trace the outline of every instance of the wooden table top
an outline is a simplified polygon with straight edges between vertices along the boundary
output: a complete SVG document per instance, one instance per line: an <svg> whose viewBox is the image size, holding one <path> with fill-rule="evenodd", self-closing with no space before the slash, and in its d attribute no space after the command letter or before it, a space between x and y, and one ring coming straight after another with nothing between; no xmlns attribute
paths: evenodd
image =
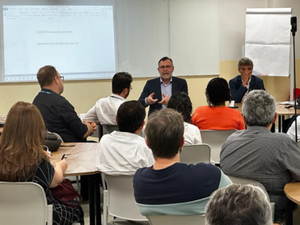
<svg viewBox="0 0 300 225"><path fill-rule="evenodd" d="M295 112L294 107L288 108L284 108L288 105L282 105L278 104L281 102L276 102L276 110L277 114L282 115L294 115ZM235 109L239 110L242 114L242 103L235 103L235 106L239 107ZM300 110L298 108L297 110L297 114L300 114Z"/></svg>
<svg viewBox="0 0 300 225"><path fill-rule="evenodd" d="M289 182L291 183L287 183L284 188L284 192L287 197L288 198L295 203L299 205L300 205L300 182Z"/></svg>
<svg viewBox="0 0 300 225"><path fill-rule="evenodd" d="M82 143L62 143L61 146L56 152L52 152L52 155L50 160L53 165L57 162L61 160L61 159L64 153L65 154L65 158L68 164L68 167L64 175L66 176L89 175L93 174L100 173L97 169L95 165L96 150L98 146L98 143L84 142L80 142Z"/></svg>

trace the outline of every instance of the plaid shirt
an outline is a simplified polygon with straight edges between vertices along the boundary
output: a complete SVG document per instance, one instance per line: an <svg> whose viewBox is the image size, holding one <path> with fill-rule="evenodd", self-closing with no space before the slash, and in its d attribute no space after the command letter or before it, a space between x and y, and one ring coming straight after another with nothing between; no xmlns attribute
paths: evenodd
<svg viewBox="0 0 300 225"><path fill-rule="evenodd" d="M275 202L276 206L276 215L280 217L284 214L285 210L286 198L284 192L284 185L292 180L300 181L300 151L297 143L290 138L287 134L279 133L272 133L265 127L254 126L244 130L238 131L229 136L225 143L223 144L220 156L220 165L225 174L255 180L263 184L269 194L271 202Z"/></svg>

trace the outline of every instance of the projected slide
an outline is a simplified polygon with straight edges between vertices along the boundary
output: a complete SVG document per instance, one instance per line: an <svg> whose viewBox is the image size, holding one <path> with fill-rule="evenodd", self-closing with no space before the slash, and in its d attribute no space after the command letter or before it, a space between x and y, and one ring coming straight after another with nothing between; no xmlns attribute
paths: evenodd
<svg viewBox="0 0 300 225"><path fill-rule="evenodd" d="M4 66L5 81L31 81L36 80L36 74L39 68L45 65L54 65L60 74L65 76L65 80L77 80L106 78L111 78L116 69L113 11L113 6L88 6L42 5L3 5Z"/></svg>

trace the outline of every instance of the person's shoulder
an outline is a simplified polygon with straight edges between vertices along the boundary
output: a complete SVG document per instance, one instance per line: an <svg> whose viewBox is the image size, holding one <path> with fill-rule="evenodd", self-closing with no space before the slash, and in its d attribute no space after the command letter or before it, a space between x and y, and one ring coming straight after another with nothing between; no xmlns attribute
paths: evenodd
<svg viewBox="0 0 300 225"><path fill-rule="evenodd" d="M199 128L193 124L186 122L184 122L184 126L188 128L190 130L199 130Z"/></svg>
<svg viewBox="0 0 300 225"><path fill-rule="evenodd" d="M185 82L187 81L183 78L179 78L179 77L172 76L173 81L178 82Z"/></svg>
<svg viewBox="0 0 300 225"><path fill-rule="evenodd" d="M241 76L242 75L238 75L233 78L229 80L231 81L228 82L236 82Z"/></svg>
<svg viewBox="0 0 300 225"><path fill-rule="evenodd" d="M240 111L236 109L228 107L229 106L225 106L224 108L223 106L223 110L224 110L232 114L238 115L242 115Z"/></svg>
<svg viewBox="0 0 300 225"><path fill-rule="evenodd" d="M292 143L296 142L292 139L290 137L288 134L284 133L274 132L276 133L270 133L270 137L275 138L273 139L284 141L286 143Z"/></svg>
<svg viewBox="0 0 300 225"><path fill-rule="evenodd" d="M147 83L151 83L160 82L160 77L156 77L158 78L155 78L147 80Z"/></svg>
<svg viewBox="0 0 300 225"><path fill-rule="evenodd" d="M210 109L211 107L207 105L205 106L201 106L197 107L195 111L205 111Z"/></svg>
<svg viewBox="0 0 300 225"><path fill-rule="evenodd" d="M179 169L182 171L187 170L188 170L189 173L194 175L195 176L200 176L200 177L204 175L206 176L208 174L213 175L217 175L218 177L221 172L219 168L212 164L208 163L198 163L196 164L190 164L185 166L186 168L183 167Z"/></svg>
<svg viewBox="0 0 300 225"><path fill-rule="evenodd" d="M144 178L147 174L152 172L152 166L150 167L145 167L137 169L137 170L134 175L134 180L139 179L139 177L143 177Z"/></svg>
<svg viewBox="0 0 300 225"><path fill-rule="evenodd" d="M256 81L257 82L262 82L263 84L263 80L257 76L252 75L251 78L252 79Z"/></svg>

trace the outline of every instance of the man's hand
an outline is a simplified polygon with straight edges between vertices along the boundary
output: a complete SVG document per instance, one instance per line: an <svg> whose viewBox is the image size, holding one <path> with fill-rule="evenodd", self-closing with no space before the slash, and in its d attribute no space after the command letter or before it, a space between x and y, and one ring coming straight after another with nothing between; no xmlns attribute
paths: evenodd
<svg viewBox="0 0 300 225"><path fill-rule="evenodd" d="M93 133L96 131L97 127L96 123L92 121L91 121L87 123L90 123L93 128Z"/></svg>
<svg viewBox="0 0 300 225"><path fill-rule="evenodd" d="M247 85L252 74L252 71L247 71L249 72L246 72L240 76L242 76L242 85L245 87Z"/></svg>
<svg viewBox="0 0 300 225"><path fill-rule="evenodd" d="M87 130L83 137L84 138L85 138L94 133L96 129L96 124L93 122L84 121L83 123L87 126L88 129Z"/></svg>
<svg viewBox="0 0 300 225"><path fill-rule="evenodd" d="M146 99L147 103L150 105L151 105L158 101L158 99L153 99L154 92L150 94Z"/></svg>
<svg viewBox="0 0 300 225"><path fill-rule="evenodd" d="M158 103L163 105L167 105L170 98L163 93L162 92L163 99L159 102Z"/></svg>

